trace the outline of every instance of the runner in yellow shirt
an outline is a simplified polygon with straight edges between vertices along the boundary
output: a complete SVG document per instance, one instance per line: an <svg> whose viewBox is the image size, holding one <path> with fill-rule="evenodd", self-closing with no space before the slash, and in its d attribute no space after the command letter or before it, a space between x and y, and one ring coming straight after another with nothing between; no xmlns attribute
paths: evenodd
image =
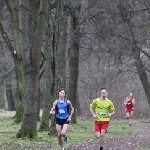
<svg viewBox="0 0 150 150"><path fill-rule="evenodd" d="M100 98L96 98L95 101L94 99L90 105L90 111L93 116L95 123L94 122L95 135L97 139L100 139L100 150L103 150L103 148L105 141L105 137L104 139L105 134L107 131L110 119L113 114L114 116L114 109L115 109L113 104L107 97L106 99L107 93L106 88L101 88L101 94ZM109 112L110 110L111 112L111 113Z"/></svg>

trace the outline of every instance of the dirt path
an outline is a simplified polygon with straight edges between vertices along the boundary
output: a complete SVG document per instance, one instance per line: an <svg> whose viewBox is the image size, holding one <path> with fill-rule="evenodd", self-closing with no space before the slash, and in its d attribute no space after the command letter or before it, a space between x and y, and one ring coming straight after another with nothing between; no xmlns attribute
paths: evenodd
<svg viewBox="0 0 150 150"><path fill-rule="evenodd" d="M150 124L148 123L142 123L140 124L134 124L133 126L137 131L137 133L132 134L128 135L123 138L116 139L114 140L110 140L106 141L105 145L104 150L135 150L139 148L145 148L145 150L150 150ZM77 146L77 145L67 149L68 150L99 150L99 146L97 142L97 144L93 144L89 143L90 144L79 146Z"/></svg>

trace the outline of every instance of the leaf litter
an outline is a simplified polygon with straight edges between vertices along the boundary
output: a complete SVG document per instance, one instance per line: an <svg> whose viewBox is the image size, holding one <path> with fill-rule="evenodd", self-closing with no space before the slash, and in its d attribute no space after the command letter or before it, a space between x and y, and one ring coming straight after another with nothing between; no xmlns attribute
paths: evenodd
<svg viewBox="0 0 150 150"><path fill-rule="evenodd" d="M139 150L137 149L142 150L143 147L143 150L150 150L150 124L146 124L141 122L142 123L136 123L132 125L135 129L136 131L135 133L131 133L121 137L114 139L107 139L106 137L105 147L104 145L104 150ZM67 150L99 150L99 144L97 140L97 143L93 143L93 144L90 142L85 145L78 145L78 144L66 149ZM124 130L126 129L124 128L123 128Z"/></svg>

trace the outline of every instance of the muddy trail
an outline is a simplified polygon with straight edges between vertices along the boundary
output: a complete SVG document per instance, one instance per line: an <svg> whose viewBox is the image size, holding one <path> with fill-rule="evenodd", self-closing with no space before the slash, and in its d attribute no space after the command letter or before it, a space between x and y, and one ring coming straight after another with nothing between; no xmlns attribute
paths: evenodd
<svg viewBox="0 0 150 150"><path fill-rule="evenodd" d="M124 137L115 139L107 140L106 138L105 147L104 145L104 150L138 150L138 149L142 150L142 147L145 150L150 150L150 123L142 123L138 124L134 124L132 125L136 130L138 132L130 134L124 136ZM75 145L69 148L66 149L68 150L99 150L99 146L98 142L94 144L93 144L89 142L85 145Z"/></svg>

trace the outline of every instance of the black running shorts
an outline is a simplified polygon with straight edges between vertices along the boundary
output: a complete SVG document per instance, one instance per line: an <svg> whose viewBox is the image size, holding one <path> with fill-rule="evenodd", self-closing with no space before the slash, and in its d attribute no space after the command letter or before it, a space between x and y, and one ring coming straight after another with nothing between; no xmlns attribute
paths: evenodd
<svg viewBox="0 0 150 150"><path fill-rule="evenodd" d="M67 119L62 119L56 118L56 124L60 125L69 124L69 121L67 121L68 117Z"/></svg>

